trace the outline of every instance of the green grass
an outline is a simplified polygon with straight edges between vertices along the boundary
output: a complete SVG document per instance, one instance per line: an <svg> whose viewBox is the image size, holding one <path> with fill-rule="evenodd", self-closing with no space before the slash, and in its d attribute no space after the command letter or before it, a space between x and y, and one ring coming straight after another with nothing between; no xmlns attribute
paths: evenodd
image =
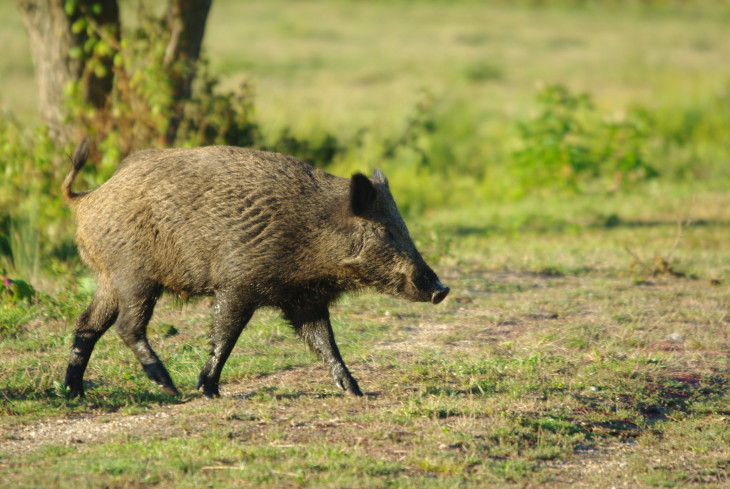
<svg viewBox="0 0 730 489"><path fill-rule="evenodd" d="M36 294L20 297L0 288L0 485L11 487L560 487L725 487L730 469L729 389L730 205L730 145L728 10L718 3L580 7L565 1L543 8L504 2L279 2L215 1L204 47L226 87L251 78L256 86L256 119L271 141L284 130L313 142L331 134L346 147L327 170L341 175L383 166L420 250L453 292L439 307L407 303L370 293L343 298L331 311L339 346L366 397L352 400L334 387L326 370L274 311L258 311L223 370L220 400L206 400L193 387L207 355L208 298L182 304L165 295L150 325L150 339L183 394L177 399L158 392L112 330L99 341L87 372L87 399L67 400L61 387L75 319L89 302L94 283L74 256L70 242L73 226L55 193L68 165L50 141L6 126L13 117L32 124L33 81L21 23L11 4L0 5L0 42L14 46L2 60L4 123L0 228L0 276L32 283ZM519 123L535 123L537 86L557 83L593 98L598 115L614 118L638 109L648 112L651 130L641 149L660 176L611 192L598 179L578 194L550 185L514 196L513 155L521 146Z"/></svg>
<svg viewBox="0 0 730 489"><path fill-rule="evenodd" d="M665 274L636 276L629 254L612 249L611 243L629 237L644 244L639 253L675 241L676 227L631 219L631 214L608 208L622 218L609 227L578 226L584 215L567 220L572 231L527 226L518 232L453 240L435 267L453 290L451 298L437 307L406 303L373 294L348 297L333 308L336 334L344 356L367 395L363 400L345 397L329 382L328 373L273 311L259 312L245 332L223 373L223 399L204 400L192 387L206 355L204 330L210 312L205 300L181 307L164 299L150 328L152 340L184 394L181 400L162 395L147 381L128 350L112 332L97 347L87 376L88 398L68 402L54 384L62 379L71 330L63 320L43 321L0 344L6 361L1 368L4 449L1 460L6 484L39 485L131 486L140 482L162 485L353 487L444 487L549 483L564 488L577 477L589 484L628 479L645 487L721 487L727 481L729 384L727 323L728 272L714 276L713 262L729 264L727 250L710 246L724 225L711 224L686 228L671 265L684 264L690 278ZM433 255L444 243L435 238L424 248ZM719 222L726 222L728 206L713 210ZM27 433L47 429L40 442ZM550 208L540 207L540 214L554 218ZM81 309L84 297L71 299Z"/></svg>

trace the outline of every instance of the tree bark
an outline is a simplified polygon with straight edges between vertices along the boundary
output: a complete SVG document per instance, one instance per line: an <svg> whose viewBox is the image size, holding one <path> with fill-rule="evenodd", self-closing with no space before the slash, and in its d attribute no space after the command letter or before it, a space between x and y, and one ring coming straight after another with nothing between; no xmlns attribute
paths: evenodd
<svg viewBox="0 0 730 489"><path fill-rule="evenodd" d="M166 142L168 146L173 144L183 113L182 102L190 98L192 90L192 84L196 71L196 65L200 55L208 15L212 4L212 0L170 0L167 13L167 20L171 35L165 56L165 64L170 70L170 79L175 109L171 115L166 136Z"/></svg>
<svg viewBox="0 0 730 489"><path fill-rule="evenodd" d="M108 56L99 61L107 65L106 74L101 78L92 73L85 75L85 64L83 59L71 57L71 52L73 47L82 47L89 37L85 30L75 35L72 31L72 24L83 15L90 16L97 25L102 26L111 24L117 40L119 35L119 10L116 0L79 0L79 7L71 16L65 12L65 0L16 0L30 37L31 52L35 68L39 94L39 107L41 118L48 126L54 139L65 140L72 136L72 128L65 126L66 112L66 88L70 82L85 80L83 95L85 100L96 108L104 107L113 84L112 56ZM101 4L101 12L94 14L90 3Z"/></svg>
<svg viewBox="0 0 730 489"><path fill-rule="evenodd" d="M39 0L16 0L21 12L29 35L32 58L35 68L38 87L38 99L41 118L49 127L54 136L60 136L64 115L64 89L70 81L78 80L83 70L82 60L71 58L69 54L72 47L79 44L81 36L75 36L71 30L73 20L66 15L62 0L43 1Z"/></svg>

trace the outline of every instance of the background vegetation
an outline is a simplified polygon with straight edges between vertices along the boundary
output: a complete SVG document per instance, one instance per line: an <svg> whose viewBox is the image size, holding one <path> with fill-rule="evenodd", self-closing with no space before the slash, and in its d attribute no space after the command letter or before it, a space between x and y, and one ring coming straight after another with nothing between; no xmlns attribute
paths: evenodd
<svg viewBox="0 0 730 489"><path fill-rule="evenodd" d="M95 284L74 253L72 217L58 193L73 147L54 144L35 114L33 72L20 16L8 2L0 4L0 71L3 75L0 126L0 344L4 360L0 370L0 480L9 485L203 485L427 487L549 484L575 487L610 480L614 485L723 487L730 469L728 417L730 161L730 6L725 2L396 2L300 1L242 2L215 0L209 19L202 67L180 131L179 145L232 143L292 153L339 176L383 167L420 248L453 288L452 298L436 310L369 295L345 299L333 315L344 354L369 395L365 402L343 398L330 387L325 372L272 313L260 315L243 336L224 373L223 400L202 401L191 387L205 356L206 301L182 307L166 299L152 323L153 339L185 394L182 402L157 393L113 334L105 336L91 362L89 401L66 401L59 387L75 318L87 304ZM123 3L123 23L143 34L131 40L120 63L136 82L114 95L118 112L102 122L69 92L72 114L94 134L98 149L80 184L92 188L106 180L127 151L160 144L168 101L155 67L163 54L136 2Z"/></svg>

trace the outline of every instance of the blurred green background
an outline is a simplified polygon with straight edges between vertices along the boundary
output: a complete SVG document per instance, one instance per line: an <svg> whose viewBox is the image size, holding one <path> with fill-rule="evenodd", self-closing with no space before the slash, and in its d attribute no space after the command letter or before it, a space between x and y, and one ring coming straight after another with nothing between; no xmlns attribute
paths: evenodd
<svg viewBox="0 0 730 489"><path fill-rule="evenodd" d="M332 392L328 376L272 310L259 312L224 369L224 398L206 403L192 386L208 354L204 325L212 320L208 303L162 297L150 326L150 338L184 393L182 401L155 391L118 335L108 334L98 344L87 375L89 399L69 400L61 383L76 318L90 302L96 283L75 253L73 216L59 196L74 145L55 142L40 122L28 39L14 2L0 0L0 324L0 487L123 487L389 487L727 487L728 429L730 253L730 2L726 0L486 1L214 0L203 46L203 61L176 145L237 144L292 154L339 176L383 168L418 248L453 292L437 309L372 293L348 295L332 308L338 343L369 397L356 401ZM115 93L112 113L100 118L69 91L70 122L92 135L97 148L75 184L78 190L101 186L129 151L161 144L171 106L160 66L167 38L139 5L163 8L167 2L120 0L127 46L120 64L131 77L127 93ZM112 437L76 440L66 429L77 422L116 427ZM136 429L114 424L141 412Z"/></svg>
<svg viewBox="0 0 730 489"><path fill-rule="evenodd" d="M246 105L237 116L255 129L242 140L256 147L291 153L340 176L381 166L389 177L403 212L415 222L439 223L452 230L518 227L524 222L617 219L677 196L704 195L702 206L712 208L730 183L730 3L705 1L532 1L528 2L426 1L360 2L339 0L258 2L214 0L203 46L208 81L213 79L216 92L229 97L204 106L208 120L225 117L231 110L225 103ZM0 122L0 269L16 277L35 281L58 262L74 264L73 223L58 194L73 145L59 147L44 134L36 107L36 88L28 41L20 16L11 1L0 4L0 71L3 81ZM107 179L125 153L121 131L99 142L98 163L85 169L83 186L95 187ZM129 30L140 23L136 2L122 2L122 24ZM201 139L189 138L179 144L200 144Z"/></svg>

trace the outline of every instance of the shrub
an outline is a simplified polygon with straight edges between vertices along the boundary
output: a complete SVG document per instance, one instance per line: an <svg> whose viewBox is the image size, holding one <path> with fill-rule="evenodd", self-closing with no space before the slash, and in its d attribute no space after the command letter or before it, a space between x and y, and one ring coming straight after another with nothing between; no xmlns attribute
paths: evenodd
<svg viewBox="0 0 730 489"><path fill-rule="evenodd" d="M0 266L27 280L32 280L39 270L40 255L54 253L55 247L71 240L71 232L67 224L68 210L60 201L60 183L68 169L66 156L71 148L57 147L50 139L44 127L34 131L22 130L7 117L0 117L0 161L4 161L0 181Z"/></svg>
<svg viewBox="0 0 730 489"><path fill-rule="evenodd" d="M258 135L258 127L253 121L253 92L250 84L244 83L238 91L224 92L219 90L217 78L211 74L204 59L200 62L190 97L181 100L175 96L174 81L185 67L166 59L168 34L162 22L140 5L139 26L124 32L119 41L89 19L82 17L77 22L79 29L85 29L89 37L82 49L76 49L71 55L82 59L89 74L105 68L102 60L114 52L114 84L106 108L96 109L83 100L84 80L73 83L67 88L67 110L72 123L79 128L79 138L87 133L93 135L106 161L114 163L134 150L151 147L172 146L195 146L213 144L253 145ZM172 129L171 124L179 124Z"/></svg>
<svg viewBox="0 0 730 489"><path fill-rule="evenodd" d="M165 26L141 4L139 16L139 26L130 32L124 32L119 41L85 18L79 19L80 28L86 29L90 40L80 49L71 54L84 60L87 73L105 68L102 61L110 52L114 53L114 86L106 109L96 109L83 101L83 79L68 87L68 112L75 125L80 128L78 139L87 134L92 134L102 155L101 168L96 170L99 180L106 180L114 170L118 161L131 152L142 148L172 146L197 146L220 144L259 148L290 153L314 165L323 165L332 161L343 149L337 139L327 133L318 144L294 138L287 129L271 142L265 143L254 117L254 91L251 82L244 81L236 91L222 91L219 86L219 79L211 73L206 57L200 57L190 95L182 100L174 96L174 81L181 71L188 69L182 62L171 62L166 59L169 33L165 32Z"/></svg>
<svg viewBox="0 0 730 489"><path fill-rule="evenodd" d="M517 125L521 145L512 155L511 168L518 184L517 193L551 189L579 192L598 181L606 190L617 190L633 182L654 178L658 173L648 162L648 130L650 119L646 112L635 110L621 116L607 116L597 110L589 95L572 93L563 85L550 85L539 91L537 98L540 108L538 115Z"/></svg>

